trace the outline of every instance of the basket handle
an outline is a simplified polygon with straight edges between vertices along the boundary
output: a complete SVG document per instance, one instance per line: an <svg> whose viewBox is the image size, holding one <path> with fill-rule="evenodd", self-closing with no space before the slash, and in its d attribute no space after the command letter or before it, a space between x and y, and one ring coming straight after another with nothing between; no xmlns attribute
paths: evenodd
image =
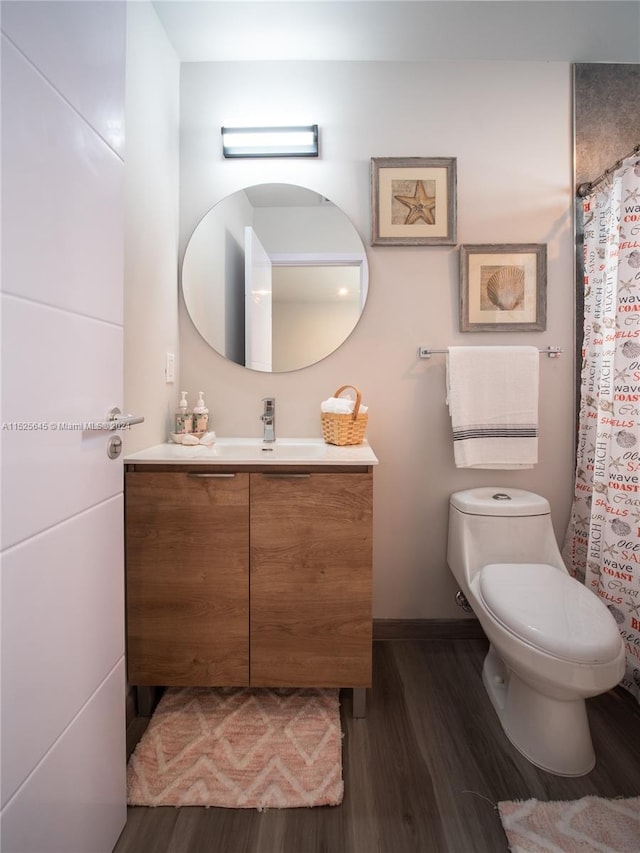
<svg viewBox="0 0 640 853"><path fill-rule="evenodd" d="M360 390L356 387L352 385L344 385L337 389L333 396L338 398L342 392L349 388L353 389L356 393L356 397L352 419L355 421L357 417L361 403L362 396Z"/></svg>

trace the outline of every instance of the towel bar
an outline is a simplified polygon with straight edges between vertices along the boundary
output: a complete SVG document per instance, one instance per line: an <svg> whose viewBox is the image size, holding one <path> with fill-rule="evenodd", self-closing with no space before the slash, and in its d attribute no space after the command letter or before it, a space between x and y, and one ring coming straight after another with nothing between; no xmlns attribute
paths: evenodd
<svg viewBox="0 0 640 853"><path fill-rule="evenodd" d="M438 354L447 353L448 349L436 349L423 346L419 346L418 351L419 357L423 359L428 359L434 354ZM558 358L563 351L561 348L548 346L544 348L539 349L540 354L545 354L550 358Z"/></svg>

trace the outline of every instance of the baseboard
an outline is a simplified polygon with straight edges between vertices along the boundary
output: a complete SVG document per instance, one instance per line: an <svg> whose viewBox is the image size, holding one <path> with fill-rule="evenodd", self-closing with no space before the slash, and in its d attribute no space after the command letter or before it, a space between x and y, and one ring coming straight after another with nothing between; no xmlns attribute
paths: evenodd
<svg viewBox="0 0 640 853"><path fill-rule="evenodd" d="M437 640L474 639L485 639L485 635L478 620L474 618L467 618L463 619L373 619L373 640L380 640L424 639Z"/></svg>

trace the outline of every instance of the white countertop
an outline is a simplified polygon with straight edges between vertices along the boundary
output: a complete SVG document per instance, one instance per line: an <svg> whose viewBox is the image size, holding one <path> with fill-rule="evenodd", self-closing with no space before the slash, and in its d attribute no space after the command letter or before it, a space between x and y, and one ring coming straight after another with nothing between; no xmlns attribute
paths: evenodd
<svg viewBox="0 0 640 853"><path fill-rule="evenodd" d="M264 444L261 439L249 438L217 438L212 446L196 445L191 446L168 443L157 445L125 456L124 463L149 464L179 464L254 465L340 465L353 466L378 464L377 458L366 440L360 445L338 446L327 444L322 439L284 438L278 439L272 444Z"/></svg>

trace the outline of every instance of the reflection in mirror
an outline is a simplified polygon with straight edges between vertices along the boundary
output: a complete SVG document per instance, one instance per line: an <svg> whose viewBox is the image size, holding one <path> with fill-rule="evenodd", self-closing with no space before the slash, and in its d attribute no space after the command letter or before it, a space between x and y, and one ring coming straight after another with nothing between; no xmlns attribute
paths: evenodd
<svg viewBox="0 0 640 853"><path fill-rule="evenodd" d="M264 184L238 191L215 205L197 225L186 247L182 270L182 287L186 308L196 329L217 352L235 363L266 372L285 372L308 366L326 357L344 342L357 324L367 296L368 270L365 250L357 231L342 211L324 197L308 189L288 184Z"/></svg>

